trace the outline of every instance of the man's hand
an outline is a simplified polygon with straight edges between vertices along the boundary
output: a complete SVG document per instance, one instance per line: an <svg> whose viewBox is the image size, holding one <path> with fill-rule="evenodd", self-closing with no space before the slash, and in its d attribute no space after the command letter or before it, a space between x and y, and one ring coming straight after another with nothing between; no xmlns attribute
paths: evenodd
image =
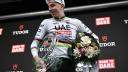
<svg viewBox="0 0 128 72"><path fill-rule="evenodd" d="M97 41L99 44L99 37L93 33L92 35Z"/></svg>
<svg viewBox="0 0 128 72"><path fill-rule="evenodd" d="M36 56L37 57L34 57L36 64L36 68L38 72L46 72L46 64L45 63L40 57Z"/></svg>

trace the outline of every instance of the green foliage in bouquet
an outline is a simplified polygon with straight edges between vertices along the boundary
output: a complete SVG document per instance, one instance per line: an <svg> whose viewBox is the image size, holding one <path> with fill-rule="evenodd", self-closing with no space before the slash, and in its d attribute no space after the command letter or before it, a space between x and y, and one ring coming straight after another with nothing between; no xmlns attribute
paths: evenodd
<svg viewBox="0 0 128 72"><path fill-rule="evenodd" d="M94 63L98 60L100 53L100 49L99 44L96 39L93 39L95 38L90 35L85 33L79 32L81 33L78 33L75 44L75 49L73 49L73 54L75 61L82 61L87 62Z"/></svg>
<svg viewBox="0 0 128 72"><path fill-rule="evenodd" d="M32 59L32 72L38 72L36 69L36 63L34 59Z"/></svg>

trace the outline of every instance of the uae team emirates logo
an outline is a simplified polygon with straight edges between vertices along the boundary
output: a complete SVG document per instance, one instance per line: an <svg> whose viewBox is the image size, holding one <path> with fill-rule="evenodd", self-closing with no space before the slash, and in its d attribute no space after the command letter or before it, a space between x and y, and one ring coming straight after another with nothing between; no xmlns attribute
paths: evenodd
<svg viewBox="0 0 128 72"><path fill-rule="evenodd" d="M11 53L20 53L25 51L25 44L21 44L19 45L12 45L12 48Z"/></svg>
<svg viewBox="0 0 128 72"><path fill-rule="evenodd" d="M110 17L103 17L99 18L96 18L95 22L96 20L96 24L97 26L102 25L106 25L111 24L111 22Z"/></svg>
<svg viewBox="0 0 128 72"><path fill-rule="evenodd" d="M115 59L105 59L101 60L98 60L98 63L99 69L115 69L116 68L115 63Z"/></svg>
<svg viewBox="0 0 128 72"><path fill-rule="evenodd" d="M3 28L0 28L0 36L1 36L3 32Z"/></svg>
<svg viewBox="0 0 128 72"><path fill-rule="evenodd" d="M13 35L16 35L27 34L29 33L29 30L26 30L24 29L24 25L19 25L18 29L20 30L18 31L13 31Z"/></svg>

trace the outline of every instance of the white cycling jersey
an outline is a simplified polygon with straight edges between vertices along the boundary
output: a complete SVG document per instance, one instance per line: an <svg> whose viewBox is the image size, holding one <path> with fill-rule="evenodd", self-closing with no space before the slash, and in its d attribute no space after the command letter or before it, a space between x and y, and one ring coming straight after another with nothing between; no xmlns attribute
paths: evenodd
<svg viewBox="0 0 128 72"><path fill-rule="evenodd" d="M43 20L39 27L39 28L35 36L35 39L38 40L42 40L42 39L46 33L55 33L56 35L57 40L64 42L66 43L57 43L61 45L56 46L51 54L51 56L58 57L64 57L68 58L68 56L67 52L68 48L67 46L69 46L68 43L65 42L74 42L76 37L77 32L85 32L92 35L94 38L98 40L98 37L93 33L92 32L88 27L79 20L75 18L64 17L63 19L57 19L51 18ZM38 42L33 41L31 45L31 48L38 48Z"/></svg>

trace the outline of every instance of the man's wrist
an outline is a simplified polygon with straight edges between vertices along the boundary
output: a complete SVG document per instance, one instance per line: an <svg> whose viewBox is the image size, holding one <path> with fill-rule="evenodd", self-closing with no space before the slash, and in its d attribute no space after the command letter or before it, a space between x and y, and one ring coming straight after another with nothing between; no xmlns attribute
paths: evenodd
<svg viewBox="0 0 128 72"><path fill-rule="evenodd" d="M38 57L38 52L37 48L32 48L31 51L33 57Z"/></svg>

